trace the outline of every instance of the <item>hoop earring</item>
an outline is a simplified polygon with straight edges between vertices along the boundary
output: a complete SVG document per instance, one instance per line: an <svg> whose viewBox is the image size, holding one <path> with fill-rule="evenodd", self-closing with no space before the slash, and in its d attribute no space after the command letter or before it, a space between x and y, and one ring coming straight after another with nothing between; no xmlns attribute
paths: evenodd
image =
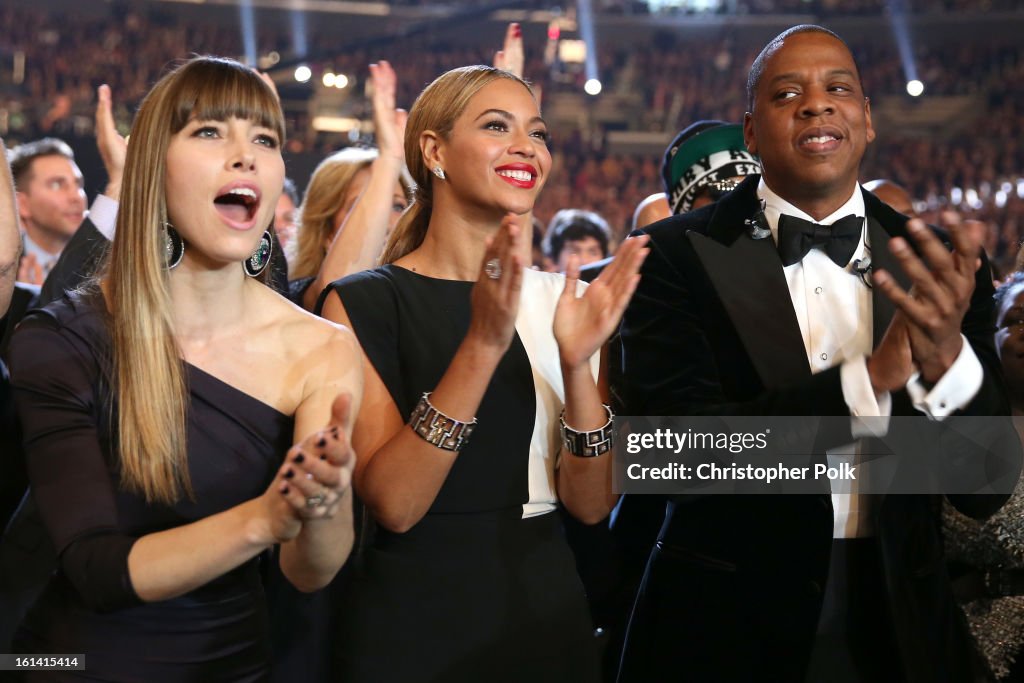
<svg viewBox="0 0 1024 683"><path fill-rule="evenodd" d="M243 267L247 275L251 277L257 277L262 274L271 261L271 257L273 246L273 241L270 231L266 230L263 234L259 244L253 254L243 262Z"/></svg>
<svg viewBox="0 0 1024 683"><path fill-rule="evenodd" d="M169 222L165 221L163 224L164 230L164 241L165 263L168 270L173 269L179 265L182 261L185 249L184 241Z"/></svg>
<svg viewBox="0 0 1024 683"><path fill-rule="evenodd" d="M438 164L432 171L434 175L442 181L446 179L446 175L442 167Z"/></svg>

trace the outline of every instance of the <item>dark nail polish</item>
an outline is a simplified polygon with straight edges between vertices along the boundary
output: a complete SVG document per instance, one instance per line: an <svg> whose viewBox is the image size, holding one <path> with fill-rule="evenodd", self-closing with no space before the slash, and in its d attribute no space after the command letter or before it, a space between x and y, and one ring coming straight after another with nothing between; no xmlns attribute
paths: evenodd
<svg viewBox="0 0 1024 683"><path fill-rule="evenodd" d="M320 457L321 460L325 461L327 460L327 456L325 454L321 454Z"/></svg>
<svg viewBox="0 0 1024 683"><path fill-rule="evenodd" d="M294 463L299 464L303 462L305 458L304 454L300 452L294 456L293 461Z"/></svg>
<svg viewBox="0 0 1024 683"><path fill-rule="evenodd" d="M294 477L294 472L292 469L288 469L285 473L284 476L286 479L290 479Z"/></svg>
<svg viewBox="0 0 1024 683"><path fill-rule="evenodd" d="M316 445L321 448L325 447L327 443L326 438L322 437L318 440L318 441Z"/></svg>

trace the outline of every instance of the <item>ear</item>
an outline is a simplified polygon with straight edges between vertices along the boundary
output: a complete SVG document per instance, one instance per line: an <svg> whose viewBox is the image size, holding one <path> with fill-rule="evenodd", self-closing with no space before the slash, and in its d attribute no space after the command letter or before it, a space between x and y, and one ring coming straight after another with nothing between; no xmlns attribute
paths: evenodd
<svg viewBox="0 0 1024 683"><path fill-rule="evenodd" d="M21 191L16 191L15 194L18 212L19 217L23 223L27 221L31 220L31 212L28 195Z"/></svg>
<svg viewBox="0 0 1024 683"><path fill-rule="evenodd" d="M743 128L744 142L749 152L753 155L757 156L756 142L756 138L754 134L753 123L753 116L751 112L746 112L744 115Z"/></svg>
<svg viewBox="0 0 1024 683"><path fill-rule="evenodd" d="M866 141L869 143L875 139L875 132L872 124L870 106L870 98L864 97L864 104L866 129Z"/></svg>
<svg viewBox="0 0 1024 683"><path fill-rule="evenodd" d="M426 130L421 133L419 141L421 152L427 169L431 170L438 166L445 167L444 159L443 140L439 134L431 130Z"/></svg>

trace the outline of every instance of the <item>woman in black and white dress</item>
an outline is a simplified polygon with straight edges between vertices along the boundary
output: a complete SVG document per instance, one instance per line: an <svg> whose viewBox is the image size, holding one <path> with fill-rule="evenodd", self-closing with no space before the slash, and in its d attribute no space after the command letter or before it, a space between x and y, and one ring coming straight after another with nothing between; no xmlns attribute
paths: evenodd
<svg viewBox="0 0 1024 683"><path fill-rule="evenodd" d="M628 240L612 267L588 289L577 281L577 263L564 276L523 269L529 258L528 216L552 166L546 128L529 85L509 72L479 65L446 72L425 89L411 109L405 140L406 158L417 187L414 203L391 236L381 267L336 282L321 302L324 316L352 326L367 358L364 403L352 436L359 455L354 485L379 528L355 582L340 645L339 681L597 681L598 664L584 595L554 510L559 499L575 517L592 524L606 517L616 499L610 491L610 415L599 388L597 352L612 331L638 280L637 271L646 251L641 240ZM567 426L560 437L559 415Z"/></svg>

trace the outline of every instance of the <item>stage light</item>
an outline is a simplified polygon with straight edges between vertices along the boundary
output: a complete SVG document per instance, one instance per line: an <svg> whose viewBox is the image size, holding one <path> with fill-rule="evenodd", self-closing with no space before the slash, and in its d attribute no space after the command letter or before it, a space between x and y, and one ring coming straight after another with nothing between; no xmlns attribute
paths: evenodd
<svg viewBox="0 0 1024 683"><path fill-rule="evenodd" d="M334 87L338 89L343 89L347 87L349 83L349 78L344 74L337 74L334 80Z"/></svg>
<svg viewBox="0 0 1024 683"><path fill-rule="evenodd" d="M924 90L923 82L919 81L913 54L912 43L907 18L908 13L907 0L887 0L888 15L907 85L906 86L907 92L912 96L917 98Z"/></svg>
<svg viewBox="0 0 1024 683"><path fill-rule="evenodd" d="M239 10L242 33L244 54L244 59L246 64L252 66L257 66L257 55L255 31L255 18L252 4L252 0L242 0L239 3Z"/></svg>
<svg viewBox="0 0 1024 683"><path fill-rule="evenodd" d="M322 77L322 82L325 87L333 87L336 81L336 77L334 73L326 70Z"/></svg>
<svg viewBox="0 0 1024 683"><path fill-rule="evenodd" d="M305 83L309 81L312 75L311 69L306 65L301 65L295 69L294 76L295 80L301 83Z"/></svg>
<svg viewBox="0 0 1024 683"><path fill-rule="evenodd" d="M290 12L290 20L292 36L292 45L294 54L300 58L307 57L308 47L305 11L293 8Z"/></svg>
<svg viewBox="0 0 1024 683"><path fill-rule="evenodd" d="M584 64L585 76L587 80L584 90L591 95L597 95L601 90L597 63L597 41L591 0L577 0L577 12L580 35L587 47Z"/></svg>

